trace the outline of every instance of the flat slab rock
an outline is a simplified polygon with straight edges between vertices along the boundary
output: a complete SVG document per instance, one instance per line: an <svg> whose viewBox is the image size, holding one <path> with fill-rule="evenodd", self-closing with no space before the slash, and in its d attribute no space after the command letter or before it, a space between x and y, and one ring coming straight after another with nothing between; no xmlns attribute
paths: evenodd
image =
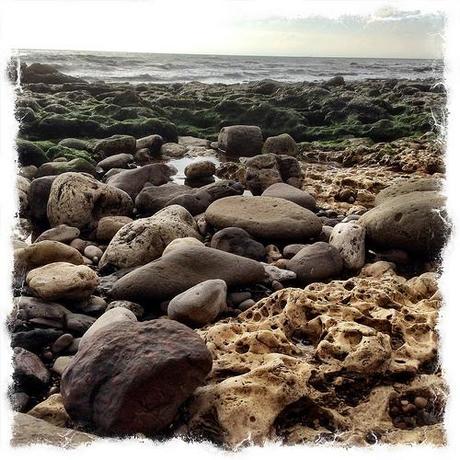
<svg viewBox="0 0 460 460"><path fill-rule="evenodd" d="M175 321L164 319L143 322L123 321L114 323L98 330L86 341L81 343L79 350L63 374L61 382L61 391L66 411L75 422L94 427L98 432L112 434L155 433L165 428L173 421L180 406L204 380L212 366L212 358L202 339L191 329Z"/></svg>
<svg viewBox="0 0 460 460"><path fill-rule="evenodd" d="M211 204L206 211L205 215L208 222L217 228L236 227L242 228L256 238L278 240L301 241L317 235L321 232L322 225L320 219L312 212L290 201L280 198L261 196L255 197L233 196L220 199Z"/></svg>
<svg viewBox="0 0 460 460"><path fill-rule="evenodd" d="M220 279L226 282L228 286L257 284L265 279L265 271L260 263L253 260L208 247L190 246L172 251L159 259L134 270L123 277L115 283L110 293L111 298L136 301L140 303L147 302L168 300L201 282L212 279Z"/></svg>

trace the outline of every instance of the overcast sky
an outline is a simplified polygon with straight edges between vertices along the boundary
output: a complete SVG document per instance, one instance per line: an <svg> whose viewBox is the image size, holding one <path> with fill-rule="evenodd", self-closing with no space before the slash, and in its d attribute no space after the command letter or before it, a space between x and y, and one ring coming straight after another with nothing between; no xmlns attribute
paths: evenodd
<svg viewBox="0 0 460 460"><path fill-rule="evenodd" d="M444 18L442 13L443 1L410 1L388 2L365 0L357 1L263 0L159 0L155 1L87 0L73 1L3 0L3 30L11 48L68 49L155 52L306 56L435 58L442 57Z"/></svg>

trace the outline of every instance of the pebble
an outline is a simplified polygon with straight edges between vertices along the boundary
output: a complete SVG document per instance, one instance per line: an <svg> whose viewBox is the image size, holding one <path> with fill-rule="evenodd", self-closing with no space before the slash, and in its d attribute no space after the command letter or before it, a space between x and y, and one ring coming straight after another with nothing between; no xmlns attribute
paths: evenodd
<svg viewBox="0 0 460 460"><path fill-rule="evenodd" d="M420 409L424 409L428 404L428 400L427 399L423 397L418 396L414 399L414 403L416 407Z"/></svg>
<svg viewBox="0 0 460 460"><path fill-rule="evenodd" d="M85 247L84 252L84 256L96 262L102 257L103 253L101 249L96 246L92 245L89 245Z"/></svg>
<svg viewBox="0 0 460 460"><path fill-rule="evenodd" d="M72 335L67 333L60 336L54 343L51 348L52 352L55 354L57 354L64 350L70 346L74 339Z"/></svg>
<svg viewBox="0 0 460 460"><path fill-rule="evenodd" d="M282 283L276 280L274 280L273 282L272 280L271 286L274 291L277 291L283 289L284 287Z"/></svg>
<svg viewBox="0 0 460 460"><path fill-rule="evenodd" d="M230 293L228 297L229 297L230 303L234 305L239 305L246 300L247 300L251 298L251 294L250 292L246 292L242 291L244 292L234 292Z"/></svg>
<svg viewBox="0 0 460 460"><path fill-rule="evenodd" d="M251 308L256 302L252 299L248 299L242 302L238 305L238 309L243 310L245 310Z"/></svg>

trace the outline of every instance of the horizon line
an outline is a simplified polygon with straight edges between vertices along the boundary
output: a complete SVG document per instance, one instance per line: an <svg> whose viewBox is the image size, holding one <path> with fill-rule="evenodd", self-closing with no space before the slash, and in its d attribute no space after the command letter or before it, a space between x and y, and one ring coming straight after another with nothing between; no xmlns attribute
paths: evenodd
<svg viewBox="0 0 460 460"><path fill-rule="evenodd" d="M91 50L83 49L63 49L41 48L17 48L10 51L44 51L51 52L55 51L60 52L82 52L91 53L89 52L104 53L131 54L176 55L187 56L214 56L243 57L247 57L298 58L309 58L313 59L318 58L343 59L366 59L409 60L428 60L443 61L445 57L428 57L424 58L416 57L390 57L368 56L363 56L359 57L355 56L333 56L329 55L319 56L293 55L281 55L259 54L230 54L208 53L189 53L167 52L139 51L98 50L92 49Z"/></svg>

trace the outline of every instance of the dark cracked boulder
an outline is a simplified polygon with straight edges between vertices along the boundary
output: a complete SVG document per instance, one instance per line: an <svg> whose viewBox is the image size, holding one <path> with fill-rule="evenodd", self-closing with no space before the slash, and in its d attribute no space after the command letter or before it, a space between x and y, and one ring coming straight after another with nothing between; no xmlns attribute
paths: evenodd
<svg viewBox="0 0 460 460"><path fill-rule="evenodd" d="M86 342L82 344L78 352L62 376L61 388L65 409L75 422L94 427L98 432L110 434L126 435L138 433L153 434L166 428L174 419L180 406L204 380L212 366L212 357L201 338L191 329L175 321L163 319L141 322L124 321L113 323L99 330Z"/></svg>
<svg viewBox="0 0 460 460"><path fill-rule="evenodd" d="M265 273L262 264L253 260L208 247L190 246L170 252L158 259L134 270L123 277L115 283L110 293L113 298L144 303L167 300L197 284L210 279L220 279L225 281L229 287L237 285L250 285L264 281Z"/></svg>

